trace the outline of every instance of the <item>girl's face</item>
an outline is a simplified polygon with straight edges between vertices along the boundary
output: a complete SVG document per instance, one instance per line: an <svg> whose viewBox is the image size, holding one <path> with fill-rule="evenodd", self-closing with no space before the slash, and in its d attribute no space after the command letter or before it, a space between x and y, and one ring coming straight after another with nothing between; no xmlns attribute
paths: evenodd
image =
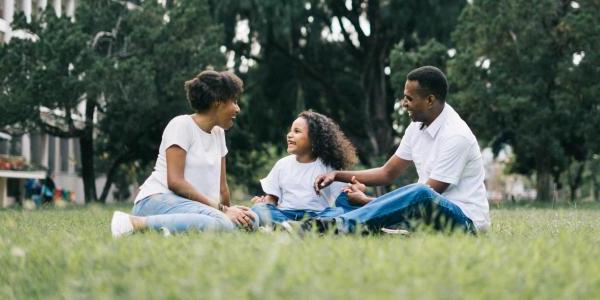
<svg viewBox="0 0 600 300"><path fill-rule="evenodd" d="M305 155L310 155L312 152L312 146L308 134L309 130L307 121L304 118L300 117L293 122L289 132L287 135L287 152L298 156Z"/></svg>
<svg viewBox="0 0 600 300"><path fill-rule="evenodd" d="M234 120L236 116L240 111L237 100L235 99L217 103L216 115L217 121L217 125L224 129L228 129L232 127Z"/></svg>

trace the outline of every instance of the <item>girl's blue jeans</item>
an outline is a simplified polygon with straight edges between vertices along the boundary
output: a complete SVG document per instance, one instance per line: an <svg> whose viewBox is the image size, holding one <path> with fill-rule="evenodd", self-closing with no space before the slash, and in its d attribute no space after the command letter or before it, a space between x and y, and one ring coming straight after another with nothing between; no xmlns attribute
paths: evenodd
<svg viewBox="0 0 600 300"><path fill-rule="evenodd" d="M309 218L324 218L328 219L333 218L360 207L349 203L346 193L341 193L337 198L335 207L329 207L321 211L305 210L299 210L281 209L272 204L263 204L265 203L255 204L251 209L259 216L260 226L268 226L274 223L279 224L285 221L298 221Z"/></svg>

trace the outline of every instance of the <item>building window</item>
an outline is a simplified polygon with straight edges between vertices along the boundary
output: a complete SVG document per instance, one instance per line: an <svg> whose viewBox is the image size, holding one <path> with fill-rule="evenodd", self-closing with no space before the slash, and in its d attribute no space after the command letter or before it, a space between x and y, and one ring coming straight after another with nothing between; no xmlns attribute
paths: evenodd
<svg viewBox="0 0 600 300"><path fill-rule="evenodd" d="M69 170L69 159L70 155L69 146L69 142L70 140L65 138L61 138L60 141L60 171L63 172L67 173Z"/></svg>
<svg viewBox="0 0 600 300"><path fill-rule="evenodd" d="M18 156L22 156L22 139L24 138L21 136L23 135L15 137L14 135L11 141L9 153L11 155Z"/></svg>
<svg viewBox="0 0 600 300"><path fill-rule="evenodd" d="M32 165L37 166L42 166L45 164L42 162L45 149L45 142L44 138L45 136L38 133L34 133L30 134L30 145L31 161Z"/></svg>
<svg viewBox="0 0 600 300"><path fill-rule="evenodd" d="M48 170L53 173L56 169L56 138L52 136L48 136L49 141L48 144Z"/></svg>

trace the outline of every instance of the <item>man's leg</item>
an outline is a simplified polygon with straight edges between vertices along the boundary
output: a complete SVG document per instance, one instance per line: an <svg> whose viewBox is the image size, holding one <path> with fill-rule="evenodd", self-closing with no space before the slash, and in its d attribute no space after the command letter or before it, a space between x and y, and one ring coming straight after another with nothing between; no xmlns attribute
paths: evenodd
<svg viewBox="0 0 600 300"><path fill-rule="evenodd" d="M402 223L406 223L410 220L417 219L437 230L449 230L459 227L468 232L475 233L474 227L471 220L465 216L461 209L424 184L412 184L383 195L360 208L342 215L336 218L336 227L343 232L354 232L359 224L366 225L369 230L375 232L379 232L381 228L396 225Z"/></svg>
<svg viewBox="0 0 600 300"><path fill-rule="evenodd" d="M347 193L343 192L336 198L335 203L335 207L342 208L345 214L346 213L352 211L361 207L363 206L355 205L350 203L348 198Z"/></svg>

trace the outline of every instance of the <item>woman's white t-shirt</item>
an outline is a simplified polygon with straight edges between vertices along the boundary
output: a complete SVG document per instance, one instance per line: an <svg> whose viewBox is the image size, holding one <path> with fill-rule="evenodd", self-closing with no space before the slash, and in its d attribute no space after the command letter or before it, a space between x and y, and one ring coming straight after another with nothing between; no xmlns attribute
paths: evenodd
<svg viewBox="0 0 600 300"><path fill-rule="evenodd" d="M323 188L318 196L314 190L314 183L317 176L333 171L332 167L328 167L319 159L309 163L302 163L298 162L295 155L290 155L279 160L265 178L260 181L263 191L267 194L273 195L279 197L278 208L285 210L302 210L321 211L330 206L339 195L341 190L347 185L341 182L335 182L324 189Z"/></svg>
<svg viewBox="0 0 600 300"><path fill-rule="evenodd" d="M219 201L220 191L221 161L227 153L224 130L220 127L214 126L210 134L204 131L194 122L191 115L181 115L172 119L168 124L163 133L158 155L153 172L141 187L135 201L136 202L150 195L161 193L173 193L168 189L167 180L166 149L173 145L177 145L187 152L184 169L184 178L201 193L213 200Z"/></svg>

